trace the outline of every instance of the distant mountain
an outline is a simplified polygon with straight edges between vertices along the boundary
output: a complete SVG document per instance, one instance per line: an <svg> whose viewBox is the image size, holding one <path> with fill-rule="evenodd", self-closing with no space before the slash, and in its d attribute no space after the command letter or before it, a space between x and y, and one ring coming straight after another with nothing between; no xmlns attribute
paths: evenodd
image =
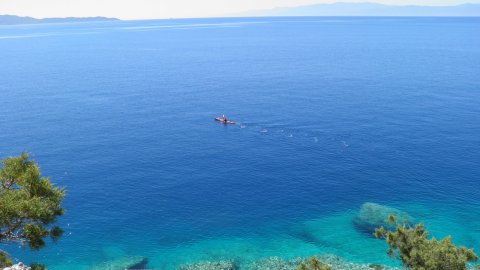
<svg viewBox="0 0 480 270"><path fill-rule="evenodd" d="M38 19L30 17L23 17L11 15L0 15L0 25L28 24L52 23L56 23L79 22L83 22L102 21L106 21L119 20L115 18L97 17L76 17L56 18L52 18Z"/></svg>
<svg viewBox="0 0 480 270"><path fill-rule="evenodd" d="M341 2L330 4L319 4L295 7L276 8L268 10L263 10L253 11L235 14L232 16L480 16L480 4L465 4L453 6L424 6L406 5L402 6L390 5L386 5L374 3L348 3Z"/></svg>

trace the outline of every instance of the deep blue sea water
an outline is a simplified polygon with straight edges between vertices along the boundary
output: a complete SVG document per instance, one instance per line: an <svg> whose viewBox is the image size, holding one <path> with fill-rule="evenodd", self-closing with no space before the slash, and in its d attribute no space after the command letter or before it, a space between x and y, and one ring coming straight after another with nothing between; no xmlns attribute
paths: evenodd
<svg viewBox="0 0 480 270"><path fill-rule="evenodd" d="M293 257L333 252L351 261L396 264L386 256L384 243L356 231L350 221L364 202L374 202L396 207L423 221L434 236L441 237L452 234L454 242L480 250L480 63L480 18L239 18L224 19L136 21L43 25L0 26L0 157L15 155L28 150L55 184L66 187L65 214L58 222L67 231L59 243L33 253L19 247L7 248L13 256L26 262L37 261L46 263L51 270L86 269L99 263L132 255L148 256L150 269L171 269L183 263L201 260L235 259L241 263L268 256ZM239 124L226 126L212 120L224 113Z"/></svg>

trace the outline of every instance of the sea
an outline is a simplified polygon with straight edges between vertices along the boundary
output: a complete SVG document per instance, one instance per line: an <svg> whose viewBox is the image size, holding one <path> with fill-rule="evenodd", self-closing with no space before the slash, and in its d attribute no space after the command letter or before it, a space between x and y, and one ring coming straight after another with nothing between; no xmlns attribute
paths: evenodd
<svg viewBox="0 0 480 270"><path fill-rule="evenodd" d="M18 243L4 243L0 248L7 250L16 261L44 263L51 270L87 270L107 262L138 256L148 258L148 269L172 270L184 264L202 261L235 260L240 266L255 260L271 257L288 258L321 254L334 254L348 261L399 266L398 261L388 256L386 243L358 230L352 222L364 203L370 202L400 209L424 224L433 237L440 238L451 235L453 242L480 251L480 30L480 18L364 17L278 17L274 18L227 18L126 21L0 26L0 158L28 152L54 184L66 188L65 213L56 223L66 231L57 243L47 242L47 246L39 251L32 251ZM213 120L223 114L236 124L226 125Z"/></svg>

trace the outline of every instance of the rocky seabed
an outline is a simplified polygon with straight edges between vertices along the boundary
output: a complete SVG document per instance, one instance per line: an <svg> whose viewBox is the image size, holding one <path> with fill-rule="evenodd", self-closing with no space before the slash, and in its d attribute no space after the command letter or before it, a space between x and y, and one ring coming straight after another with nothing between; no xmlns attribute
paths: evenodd
<svg viewBox="0 0 480 270"><path fill-rule="evenodd" d="M3 268L3 270L31 270L31 268L25 265L21 262L18 263L13 265L9 267Z"/></svg>

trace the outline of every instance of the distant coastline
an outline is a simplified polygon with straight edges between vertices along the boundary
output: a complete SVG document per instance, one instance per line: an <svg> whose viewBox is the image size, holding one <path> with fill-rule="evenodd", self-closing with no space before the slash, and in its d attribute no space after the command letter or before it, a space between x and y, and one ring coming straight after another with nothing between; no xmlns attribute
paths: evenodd
<svg viewBox="0 0 480 270"><path fill-rule="evenodd" d="M84 22L107 21L115 21L120 19L115 18L101 17L76 17L54 18L49 18L39 19L31 17L24 17L12 15L0 15L0 25L6 25L29 24L34 24L53 23L57 23L80 22Z"/></svg>
<svg viewBox="0 0 480 270"><path fill-rule="evenodd" d="M339 2L330 4L317 4L293 7L281 7L263 10L254 10L230 15L242 17L247 16L251 17L286 16L408 16L417 17L426 16L437 17L441 16L464 17L475 17L480 16L480 4L465 4L449 6L430 6L408 5L389 5L365 2L363 3L353 3Z"/></svg>

